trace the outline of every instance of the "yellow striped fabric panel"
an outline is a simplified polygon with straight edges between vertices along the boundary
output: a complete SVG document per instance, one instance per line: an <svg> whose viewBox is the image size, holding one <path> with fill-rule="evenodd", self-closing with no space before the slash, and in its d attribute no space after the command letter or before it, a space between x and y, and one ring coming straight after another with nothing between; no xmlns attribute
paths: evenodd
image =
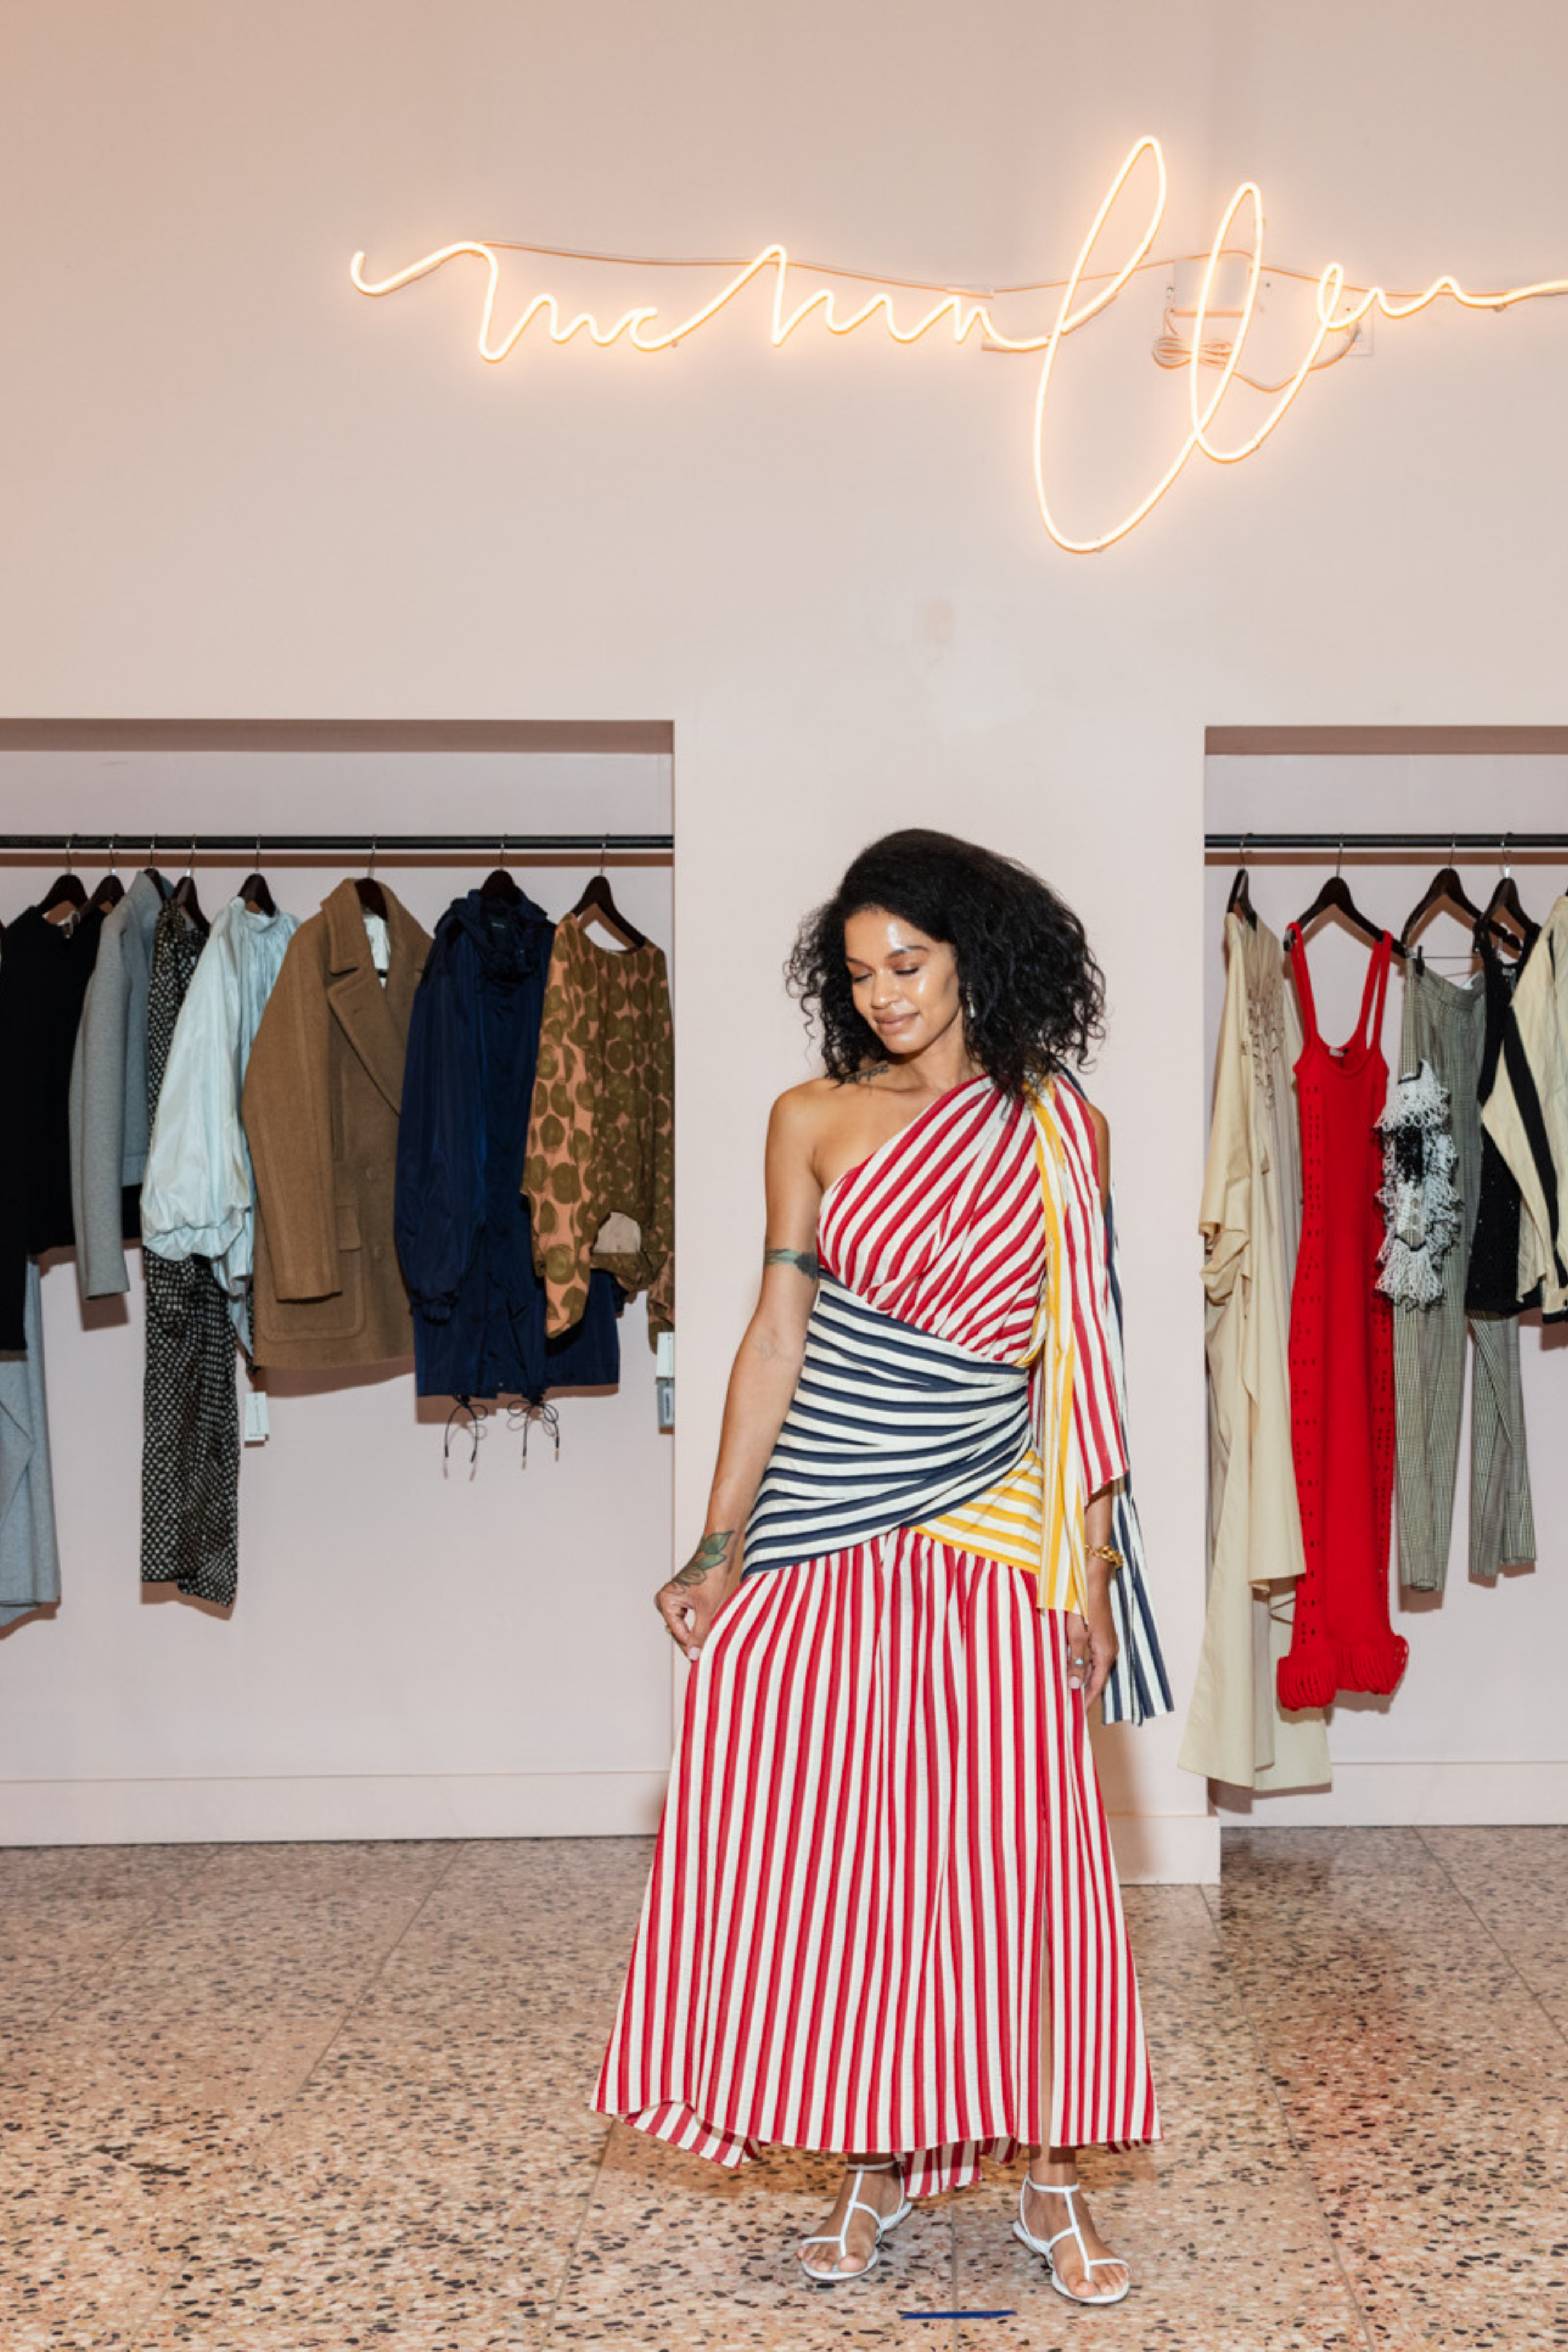
<svg viewBox="0 0 1568 2352"><path fill-rule="evenodd" d="M1040 1398L1040 1440L1005 1479L972 1502L920 1528L919 1532L1037 1577L1037 1602L1041 1609L1082 1611L1086 1592L1082 1495L1074 1491L1071 1404L1076 1368L1076 1339L1070 1304L1053 1296L1053 1287L1072 1277L1063 1243L1061 1177L1058 1161L1060 1148L1047 1098L1034 1097L1043 1209L1047 1224L1047 1270L1045 1293L1025 1362L1038 1359L1036 1374Z"/></svg>
<svg viewBox="0 0 1568 2352"><path fill-rule="evenodd" d="M1042 1403L1040 1437L1044 1495L1039 1602L1042 1607L1082 1610L1086 1593L1083 1505L1073 1449L1072 1399L1077 1369L1075 1320L1067 1289L1074 1271L1065 1243L1060 1141L1048 1097L1035 1098L1037 1150L1047 1244L1047 1311L1044 1318L1038 1371Z"/></svg>
<svg viewBox="0 0 1568 2352"><path fill-rule="evenodd" d="M1009 1477L979 1497L936 1520L921 1523L917 1532L1034 1577L1039 1574L1043 1553L1043 1461L1038 1452L1032 1447ZM1072 1582L1070 1548L1054 1556L1053 1570L1036 1595L1041 1609L1080 1609L1082 1601Z"/></svg>
<svg viewBox="0 0 1568 2352"><path fill-rule="evenodd" d="M1040 1454L1032 1447L1009 1476L984 1495L933 1521L922 1524L918 1532L1035 1576L1038 1570L1041 1556L1042 1501L1042 1465Z"/></svg>

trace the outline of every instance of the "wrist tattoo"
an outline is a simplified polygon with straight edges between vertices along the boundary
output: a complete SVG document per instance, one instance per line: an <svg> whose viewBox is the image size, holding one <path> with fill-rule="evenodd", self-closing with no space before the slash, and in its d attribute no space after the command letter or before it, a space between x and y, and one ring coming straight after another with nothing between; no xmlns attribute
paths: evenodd
<svg viewBox="0 0 1568 2352"><path fill-rule="evenodd" d="M721 1570L727 1564L727 1558L736 1530L721 1530L704 1537L689 1562L675 1573L670 1581L678 1586L689 1587L703 1583L717 1570Z"/></svg>
<svg viewBox="0 0 1568 2352"><path fill-rule="evenodd" d="M795 1266L810 1279L819 1279L822 1270L821 1264L815 1252L800 1251L784 1248L764 1249L764 1265L789 1265Z"/></svg>

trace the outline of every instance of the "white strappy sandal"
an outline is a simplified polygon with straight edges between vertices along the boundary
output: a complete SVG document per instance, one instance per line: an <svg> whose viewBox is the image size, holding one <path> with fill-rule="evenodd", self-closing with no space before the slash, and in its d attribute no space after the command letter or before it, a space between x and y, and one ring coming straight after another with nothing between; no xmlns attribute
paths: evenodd
<svg viewBox="0 0 1568 2352"><path fill-rule="evenodd" d="M1131 2283L1130 2276L1116 2291L1101 2294L1079 2294L1061 2281L1052 2257L1052 2249L1065 2238L1073 2238L1086 2273L1097 2267L1112 2266L1128 2267L1121 2257L1089 2257L1072 2200L1081 2191L1081 2182L1066 2186L1035 2183L1027 2173L1020 2191L1019 2217L1014 2225L1014 2234L1044 2259L1051 2284L1064 2298L1087 2306L1110 2305L1121 2302L1129 2294ZM1026 2191L1032 2189L1036 2193L1068 2199L1068 2226L1047 2241L1038 2240L1028 2229L1024 2219L1024 2201Z"/></svg>
<svg viewBox="0 0 1568 2352"><path fill-rule="evenodd" d="M881 2239L902 2221L912 2210L912 2201L904 2196L895 2212L885 2217L858 2194L859 2184L868 2171L899 2171L896 2159L884 2163L854 2168L850 2198L840 2230L836 2233L818 2233L802 2240L799 2258L805 2276L812 2283L829 2286L864 2277L878 2263ZM835 2268L825 2270L813 2267L805 2259L805 2249L822 2243L837 2249L837 2260L841 2262L848 2252L847 2241L849 2218L858 2209L873 2215L877 2239L868 2259L858 2270L847 2272Z"/></svg>

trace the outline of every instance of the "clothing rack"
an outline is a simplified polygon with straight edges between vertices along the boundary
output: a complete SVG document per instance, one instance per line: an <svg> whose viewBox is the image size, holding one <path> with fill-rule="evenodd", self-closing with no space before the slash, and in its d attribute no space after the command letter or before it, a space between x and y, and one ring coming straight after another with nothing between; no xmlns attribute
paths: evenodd
<svg viewBox="0 0 1568 2352"><path fill-rule="evenodd" d="M419 835L191 834L186 831L132 828L112 834L0 834L0 853L30 852L76 856L117 854L146 845L150 851L247 857L310 853L374 856L431 855L489 855L492 853L585 851L612 854L673 852L673 835L599 833L544 834Z"/></svg>
<svg viewBox="0 0 1568 2352"><path fill-rule="evenodd" d="M1398 850L1484 853L1505 861L1517 854L1568 854L1568 833L1426 832L1205 833L1205 853L1247 856L1257 852L1311 851L1327 855L1355 851Z"/></svg>

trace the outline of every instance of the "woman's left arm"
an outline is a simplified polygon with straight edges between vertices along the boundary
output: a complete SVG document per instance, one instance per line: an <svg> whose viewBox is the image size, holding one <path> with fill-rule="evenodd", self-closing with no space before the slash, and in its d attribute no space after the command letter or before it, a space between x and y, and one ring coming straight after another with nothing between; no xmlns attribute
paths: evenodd
<svg viewBox="0 0 1568 2352"><path fill-rule="evenodd" d="M1120 1651L1110 1603L1110 1563L1096 1555L1095 1547L1111 1545L1113 1504L1111 1487L1104 1486L1092 1496L1085 1509L1086 1578L1087 1591L1085 1613L1068 1612L1069 1688L1083 1689L1087 1707L1100 1697ZM1095 1135L1099 1182L1102 1210L1109 1202L1110 1146L1108 1122L1091 1105L1086 1105Z"/></svg>

